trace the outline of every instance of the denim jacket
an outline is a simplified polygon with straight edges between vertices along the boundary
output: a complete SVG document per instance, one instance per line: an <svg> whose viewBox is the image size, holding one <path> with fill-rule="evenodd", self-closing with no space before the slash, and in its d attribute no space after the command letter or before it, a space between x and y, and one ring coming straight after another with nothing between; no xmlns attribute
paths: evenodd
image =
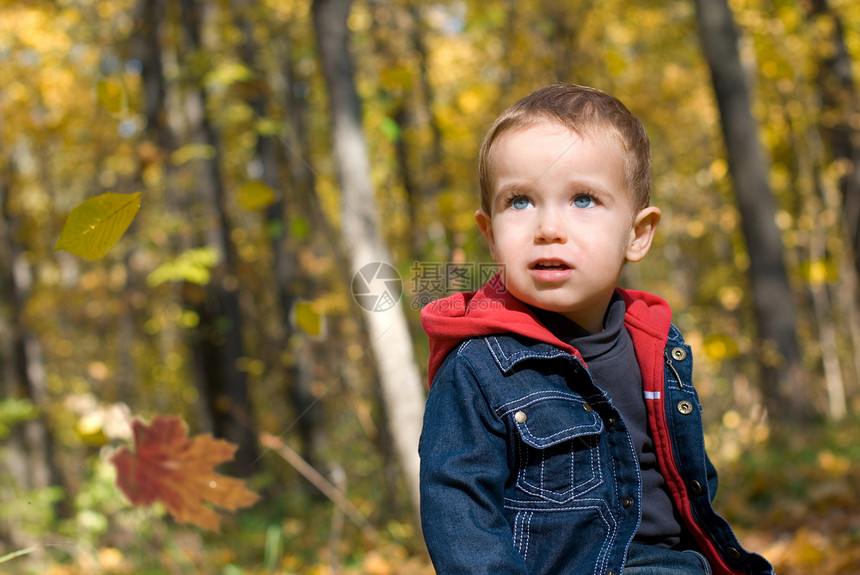
<svg viewBox="0 0 860 575"><path fill-rule="evenodd" d="M439 575L472 574L621 575L627 552L640 522L641 477L636 452L621 416L606 393L597 386L579 356L556 345L520 335L499 333L466 339L450 351L436 371L427 401L420 447L422 528L431 557ZM716 473L705 452L699 400L691 382L692 354L674 325L662 336L647 328L638 331L635 323L627 325L640 359L649 421L664 478L687 531L697 549L707 557L715 574L772 574L769 562L741 547L727 522L710 505L717 487Z"/></svg>

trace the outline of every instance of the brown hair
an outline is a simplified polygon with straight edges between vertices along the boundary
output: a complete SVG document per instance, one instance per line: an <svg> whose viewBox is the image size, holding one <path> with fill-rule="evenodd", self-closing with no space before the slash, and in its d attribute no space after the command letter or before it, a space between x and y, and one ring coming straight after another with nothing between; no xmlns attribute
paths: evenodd
<svg viewBox="0 0 860 575"><path fill-rule="evenodd" d="M646 208L650 204L651 181L651 165L649 140L642 124L617 98L593 88L571 84L560 83L541 88L517 102L502 113L488 130L481 147L478 161L482 209L489 214L491 205L492 176L491 155L494 144L505 133L546 121L556 122L581 136L594 136L603 133L614 137L622 146L625 153L624 165L626 182L637 210Z"/></svg>

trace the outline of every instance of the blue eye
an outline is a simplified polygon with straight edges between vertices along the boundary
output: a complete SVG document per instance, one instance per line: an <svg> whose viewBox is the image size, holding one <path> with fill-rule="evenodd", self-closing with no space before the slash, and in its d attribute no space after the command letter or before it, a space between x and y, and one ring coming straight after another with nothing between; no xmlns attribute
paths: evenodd
<svg viewBox="0 0 860 575"><path fill-rule="evenodd" d="M531 206L531 201L527 197L523 196L517 196L511 200L510 204L513 209L517 210L521 210L526 209Z"/></svg>
<svg viewBox="0 0 860 575"><path fill-rule="evenodd" d="M595 205L594 200L590 195L584 194L580 194L573 199L573 205L578 208L587 208L591 207Z"/></svg>

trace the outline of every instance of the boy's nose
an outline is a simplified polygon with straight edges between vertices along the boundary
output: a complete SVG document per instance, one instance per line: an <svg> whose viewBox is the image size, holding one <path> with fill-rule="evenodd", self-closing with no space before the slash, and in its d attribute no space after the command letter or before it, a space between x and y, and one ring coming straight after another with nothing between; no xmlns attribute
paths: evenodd
<svg viewBox="0 0 860 575"><path fill-rule="evenodd" d="M535 238L536 243L563 243L566 239L566 234L564 230L564 226L560 218L560 214L556 213L556 210L549 209L547 210L542 210L537 223Z"/></svg>

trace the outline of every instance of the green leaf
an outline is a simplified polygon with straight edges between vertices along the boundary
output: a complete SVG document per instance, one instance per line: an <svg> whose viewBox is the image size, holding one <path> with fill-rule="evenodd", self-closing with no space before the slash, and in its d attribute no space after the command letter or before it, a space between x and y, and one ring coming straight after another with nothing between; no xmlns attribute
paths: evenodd
<svg viewBox="0 0 860 575"><path fill-rule="evenodd" d="M188 144L177 150L171 154L171 162L175 165L179 166L197 159L208 160L212 159L216 156L217 152L213 146L205 144Z"/></svg>
<svg viewBox="0 0 860 575"><path fill-rule="evenodd" d="M311 229L310 223L307 218L300 214L296 214L291 223L290 231L291 235L294 239L302 241L306 240L309 236Z"/></svg>
<svg viewBox="0 0 860 575"><path fill-rule="evenodd" d="M389 117L384 117L379 126L380 130L391 142L395 142L400 139L401 135L400 127L395 120Z"/></svg>
<svg viewBox="0 0 860 575"><path fill-rule="evenodd" d="M35 419L39 414L38 410L31 400L14 398L11 398L0 401L0 440L5 439L9 434L13 426L19 423L30 420Z"/></svg>
<svg viewBox="0 0 860 575"><path fill-rule="evenodd" d="M219 262L219 254L215 248L210 246L187 250L174 259L159 266L149 274L146 281L150 287L155 287L163 283L181 281L202 285L207 285L211 278L210 270Z"/></svg>
<svg viewBox="0 0 860 575"><path fill-rule="evenodd" d="M209 72L205 79L205 85L215 87L226 87L241 82L246 82L253 78L253 74L252 70L243 64L230 61L221 64L216 68Z"/></svg>
<svg viewBox="0 0 860 575"><path fill-rule="evenodd" d="M275 192L266 183L259 181L253 181L243 184L235 193L235 199L238 205L248 211L256 211L261 210L275 203L276 199Z"/></svg>
<svg viewBox="0 0 860 575"><path fill-rule="evenodd" d="M117 243L134 219L140 207L142 192L130 194L107 193L88 199L73 209L68 218L55 247L55 251L63 250L89 260L95 260L101 258Z"/></svg>
<svg viewBox="0 0 860 575"><path fill-rule="evenodd" d="M269 239L277 239L283 236L285 228L283 219L279 218L275 218L268 221L267 228L267 235Z"/></svg>
<svg viewBox="0 0 860 575"><path fill-rule="evenodd" d="M278 120L267 118L261 118L254 125L259 136L269 137L276 136L282 132L282 123Z"/></svg>

